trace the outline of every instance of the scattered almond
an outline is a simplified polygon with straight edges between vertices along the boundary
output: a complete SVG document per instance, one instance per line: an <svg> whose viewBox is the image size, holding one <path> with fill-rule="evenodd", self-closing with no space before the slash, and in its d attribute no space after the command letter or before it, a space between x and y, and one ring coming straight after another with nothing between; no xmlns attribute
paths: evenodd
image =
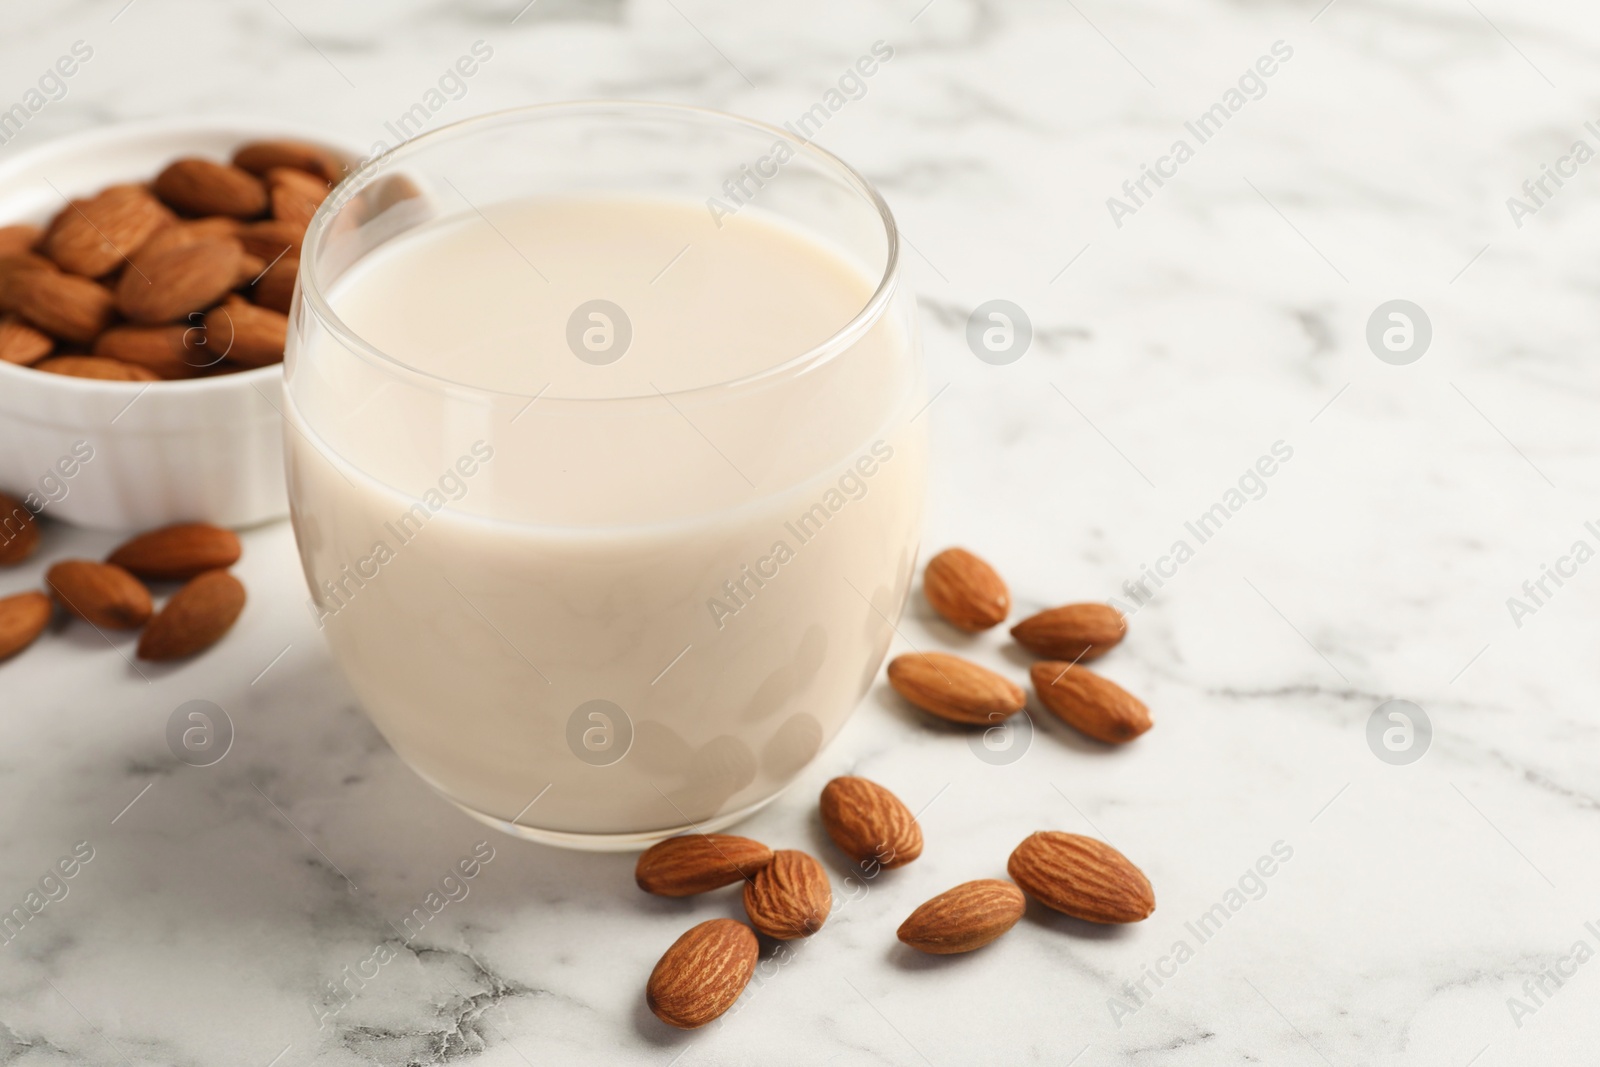
<svg viewBox="0 0 1600 1067"><path fill-rule="evenodd" d="M68 376L111 381L142 382L159 381L161 377L157 373L142 366L102 356L58 356L46 359L34 365L35 370Z"/></svg>
<svg viewBox="0 0 1600 1067"><path fill-rule="evenodd" d="M52 337L75 342L89 342L109 325L114 313L112 293L103 286L89 279L61 272L42 270L23 270L11 283L17 314Z"/></svg>
<svg viewBox="0 0 1600 1067"><path fill-rule="evenodd" d="M874 863L886 869L893 869L911 862L921 855L924 843L920 827L910 810L889 790L865 778L847 776L835 778L827 784L821 794L820 813L823 825L830 838L849 857L864 867Z"/></svg>
<svg viewBox="0 0 1600 1067"><path fill-rule="evenodd" d="M257 175L266 175L275 168L288 167L307 172L328 182L338 182L346 169L341 159L333 153L314 145L292 140L266 140L248 143L237 149L232 161L235 166Z"/></svg>
<svg viewBox="0 0 1600 1067"><path fill-rule="evenodd" d="M38 522L32 511L21 501L0 492L0 566L13 566L26 560L37 549L40 539Z"/></svg>
<svg viewBox="0 0 1600 1067"><path fill-rule="evenodd" d="M1049 831L1033 833L1014 850L1008 862L1008 872L1025 893L1054 910L1086 921L1108 924L1136 922L1149 916L1156 906L1152 888L1144 874L1116 849L1095 839L1063 832Z"/></svg>
<svg viewBox="0 0 1600 1067"><path fill-rule="evenodd" d="M1126 622L1121 613L1109 605L1097 603L1081 603L1067 605L1042 611L1018 623L1010 632L1019 645L1038 656L1071 662L1085 662L1097 659L1119 643L1126 633Z"/></svg>
<svg viewBox="0 0 1600 1067"><path fill-rule="evenodd" d="M33 250L43 235L43 231L39 227L27 224L0 225L0 257L24 254Z"/></svg>
<svg viewBox="0 0 1600 1067"><path fill-rule="evenodd" d="M646 998L649 1009L666 1024L682 1029L694 1029L705 1025L726 1012L744 991L759 956L759 943L752 929L736 920L723 918L702 922L678 938L657 963L647 983Z"/></svg>
<svg viewBox="0 0 1600 1067"><path fill-rule="evenodd" d="M97 626L118 629L137 629L151 617L152 605L149 591L127 571L117 566L86 560L67 560L55 564L46 572L46 582L58 602L72 614Z"/></svg>
<svg viewBox="0 0 1600 1067"><path fill-rule="evenodd" d="M140 638L136 654L141 658L154 661L168 661L192 655L209 647L226 634L242 611L247 597L243 585L227 570L211 570L190 580L176 592L149 622Z"/></svg>
<svg viewBox="0 0 1600 1067"><path fill-rule="evenodd" d="M195 243L154 253L142 252L119 280L116 297L117 307L133 322L148 324L175 322L192 312L204 309L219 301L235 284L243 254L243 248L235 238L201 240Z"/></svg>
<svg viewBox="0 0 1600 1067"><path fill-rule="evenodd" d="M938 652L904 654L891 661L888 668L888 678L893 688L914 705L947 720L970 725L993 725L1026 706L1026 694L1022 689L996 673L954 655Z"/></svg>
<svg viewBox="0 0 1600 1067"><path fill-rule="evenodd" d="M635 876L639 888L650 893L672 897L683 897L713 890L750 877L771 862L774 853L767 846L748 838L731 835L693 833L665 839L646 850L637 861Z"/></svg>
<svg viewBox="0 0 1600 1067"><path fill-rule="evenodd" d="M744 905L752 925L761 933L778 940L790 940L810 936L822 927L831 910L832 900L831 886L825 870L815 858L798 850L776 850L768 864L759 870L744 887Z"/></svg>
<svg viewBox="0 0 1600 1067"><path fill-rule="evenodd" d="M191 328L175 324L152 326L125 325L109 328L95 342L92 354L143 367L165 381L195 377L206 363L206 355L190 353L188 344Z"/></svg>
<svg viewBox="0 0 1600 1067"><path fill-rule="evenodd" d="M300 258L294 254L287 254L271 265L253 287L253 300L258 305L286 315L291 311L295 284Z"/></svg>
<svg viewBox="0 0 1600 1067"><path fill-rule="evenodd" d="M223 215L238 218L252 218L263 214L268 206L267 191L260 179L238 167L196 157L175 160L157 176L152 187L161 200L180 212L195 216Z"/></svg>
<svg viewBox="0 0 1600 1067"><path fill-rule="evenodd" d="M230 530L206 523L184 523L153 530L135 537L118 546L107 558L107 562L117 565L140 578L148 580L187 580L208 571L224 569L237 562L241 554L241 545L237 535Z"/></svg>
<svg viewBox="0 0 1600 1067"><path fill-rule="evenodd" d="M49 597L35 590L22 593L0 598L0 660L5 660L27 647L43 632L50 619L52 609Z"/></svg>
<svg viewBox="0 0 1600 1067"><path fill-rule="evenodd" d="M1115 683L1083 667L1061 661L1037 661L1031 667L1030 673L1035 690L1046 709L1077 730L1102 742L1117 744L1130 741L1152 728L1152 723L1147 706Z"/></svg>
<svg viewBox="0 0 1600 1067"><path fill-rule="evenodd" d="M72 203L57 224L53 225L41 244L41 251L65 270L92 278L101 276L124 264L155 232L175 221L173 214L141 185L116 185L86 200Z"/></svg>
<svg viewBox="0 0 1600 1067"><path fill-rule="evenodd" d="M302 170L280 167L268 171L266 177L273 218L305 227L332 188L328 183Z"/></svg>
<svg viewBox="0 0 1600 1067"><path fill-rule="evenodd" d="M983 879L959 885L931 899L916 909L899 927L897 934L900 941L925 953L941 955L969 952L990 943L1012 928L1025 912L1026 898L1016 885L1003 880Z"/></svg>
<svg viewBox="0 0 1600 1067"><path fill-rule="evenodd" d="M1004 621L1010 611L1010 596L1006 584L988 563L965 549L950 548L934 556L927 564L924 574L924 594L930 605L951 624L964 631L975 632L990 628Z"/></svg>
<svg viewBox="0 0 1600 1067"><path fill-rule="evenodd" d="M247 595L242 584L224 568L239 559L240 545L233 532L198 522L167 527L135 537L117 548L106 563L83 560L63 560L50 567L44 578L49 591L67 611L100 627L132 630L144 626L137 654L147 660L171 660L194 654L212 645L227 633L243 609ZM30 643L49 620L49 598L40 593L0 599L0 661ZM25 505L0 493L0 565L19 563L33 552L40 540L36 519ZM189 579L156 614L148 590L133 572L155 579Z"/></svg>
<svg viewBox="0 0 1600 1067"><path fill-rule="evenodd" d="M52 351L54 343L49 336L27 324L15 315L0 316L0 361L26 366L37 362Z"/></svg>
<svg viewBox="0 0 1600 1067"><path fill-rule="evenodd" d="M205 316L206 343L232 362L247 367L259 367L283 361L288 325L287 316L271 309L257 306L234 295Z"/></svg>

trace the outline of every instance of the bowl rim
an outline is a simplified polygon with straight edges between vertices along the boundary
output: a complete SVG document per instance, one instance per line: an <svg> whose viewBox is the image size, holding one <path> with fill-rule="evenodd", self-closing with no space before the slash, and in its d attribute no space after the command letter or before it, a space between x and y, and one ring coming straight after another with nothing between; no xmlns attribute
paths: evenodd
<svg viewBox="0 0 1600 1067"><path fill-rule="evenodd" d="M348 156L354 169L364 158L348 144L319 129L255 117L208 116L203 118L153 118L121 122L79 131L33 145L0 162L0 188L10 183L19 172L34 168L53 156L66 156L120 141L132 141L171 135L237 135L243 139L264 136L288 137L310 142ZM124 381L87 378L41 371L0 360L0 389L37 387L82 395L126 396L159 385L163 394L182 395L254 387L255 383L283 373L282 363L216 376L176 380ZM0 225L10 225L12 220L0 218Z"/></svg>

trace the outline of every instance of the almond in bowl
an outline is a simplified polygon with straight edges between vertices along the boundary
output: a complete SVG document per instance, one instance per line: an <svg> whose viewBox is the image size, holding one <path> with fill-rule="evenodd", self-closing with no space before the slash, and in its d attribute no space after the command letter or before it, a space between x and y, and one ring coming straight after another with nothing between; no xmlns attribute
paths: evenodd
<svg viewBox="0 0 1600 1067"><path fill-rule="evenodd" d="M282 361L288 322L282 302L269 293L270 307L260 304L254 287L271 264L258 254L281 244L273 261L299 245L310 219L334 184L330 154L314 145L290 139L246 141L233 150L231 161L190 154L174 160L145 182L119 182L65 204L41 230L30 231L23 221L8 225L0 267L10 278L0 286L0 306L12 324L5 361L60 374L123 381L175 380L265 366ZM237 164L281 160L260 176ZM94 362L84 362L78 346L92 348ZM256 226L247 247L243 226Z"/></svg>
<svg viewBox="0 0 1600 1067"><path fill-rule="evenodd" d="M282 517L287 512L282 453L282 356L305 211L359 158L314 136L256 124L181 121L116 125L41 145L0 159L0 485L17 496L38 492L41 480L66 482L46 512L69 523L101 528L145 529L192 519L235 528ZM73 454L81 460L70 477L58 473L58 464ZM274 212L274 185L285 189Z"/></svg>

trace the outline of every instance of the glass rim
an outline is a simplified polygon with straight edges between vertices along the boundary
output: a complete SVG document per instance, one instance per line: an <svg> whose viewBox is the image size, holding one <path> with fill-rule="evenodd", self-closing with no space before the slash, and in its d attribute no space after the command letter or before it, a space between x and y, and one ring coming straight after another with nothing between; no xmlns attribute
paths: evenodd
<svg viewBox="0 0 1600 1067"><path fill-rule="evenodd" d="M367 341L335 312L328 301L316 265L336 214L383 172L410 153L474 130L530 119L609 112L672 115L765 133L819 162L843 178L876 212L886 240L885 262L872 295L852 318L821 342L774 365L737 378L674 390L603 397L548 397L547 404L617 404L644 399L682 397L763 387L773 381L804 373L846 351L882 319L899 286L900 242L893 214L873 183L836 155L777 126L719 110L671 102L593 99L518 106L459 120L403 141L366 161L341 181L316 210L302 241L300 276L303 304L297 300L296 313L305 305L343 346L386 373L416 379L431 390L471 398L501 397L531 402L545 397L542 391L530 399L526 394L467 384L411 366Z"/></svg>

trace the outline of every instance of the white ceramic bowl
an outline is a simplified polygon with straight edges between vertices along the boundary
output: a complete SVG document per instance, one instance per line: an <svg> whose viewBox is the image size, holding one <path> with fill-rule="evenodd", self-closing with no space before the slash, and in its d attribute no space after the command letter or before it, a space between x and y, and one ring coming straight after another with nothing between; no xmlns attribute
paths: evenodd
<svg viewBox="0 0 1600 1067"><path fill-rule="evenodd" d="M0 490L43 503L46 516L98 528L144 529L180 521L205 521L238 528L281 517L287 512L281 445L282 371L278 365L213 378L151 383L110 382L51 374L0 362ZM352 159L356 155L316 134L277 125L189 120L131 124L97 129L17 153L0 164L0 224L46 221L63 206L62 198L90 194L112 183L152 179L169 161L187 154L227 159L237 145L256 138L287 137L318 143Z"/></svg>

